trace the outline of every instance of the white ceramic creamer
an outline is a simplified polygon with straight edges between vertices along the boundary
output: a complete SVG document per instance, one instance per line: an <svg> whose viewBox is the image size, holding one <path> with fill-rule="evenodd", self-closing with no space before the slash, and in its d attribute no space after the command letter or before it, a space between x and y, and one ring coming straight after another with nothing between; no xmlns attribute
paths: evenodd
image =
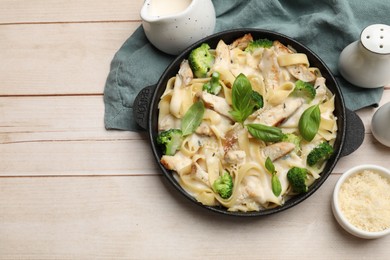
<svg viewBox="0 0 390 260"><path fill-rule="evenodd" d="M357 86L367 88L375 88L383 86L390 83L390 26L383 24L376 24L366 27L362 32L359 41L355 41L344 48L339 57L339 71L344 78L351 83Z"/></svg>
<svg viewBox="0 0 390 260"><path fill-rule="evenodd" d="M215 26L216 19L214 7L211 0L145 0L140 14L142 19L142 24L146 35L148 39L155 47L164 52L169 54L176 55L195 42L213 33Z"/></svg>

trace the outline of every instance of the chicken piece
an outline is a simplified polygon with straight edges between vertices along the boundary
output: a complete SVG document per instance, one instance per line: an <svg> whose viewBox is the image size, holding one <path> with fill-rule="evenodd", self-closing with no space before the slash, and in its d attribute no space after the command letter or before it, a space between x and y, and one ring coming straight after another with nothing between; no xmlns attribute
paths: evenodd
<svg viewBox="0 0 390 260"><path fill-rule="evenodd" d="M316 79L316 75L307 68L309 67L302 65L304 64L296 64L298 65L294 65L286 66L287 69L296 79L301 80L305 82L312 82Z"/></svg>
<svg viewBox="0 0 390 260"><path fill-rule="evenodd" d="M267 191L262 188L262 181L267 181L267 180L263 178L259 178L258 176L249 175L242 179L242 197L245 198L249 198L262 204L266 203L265 197L267 192Z"/></svg>
<svg viewBox="0 0 390 260"><path fill-rule="evenodd" d="M193 78L193 73L190 67L188 60L183 60L180 65L180 69L179 69L178 73L182 78L183 81L185 85L188 85L191 81Z"/></svg>
<svg viewBox="0 0 390 260"><path fill-rule="evenodd" d="M197 128L195 131L195 133L201 135L212 136L213 134L213 132L208 124L204 122L202 122Z"/></svg>
<svg viewBox="0 0 390 260"><path fill-rule="evenodd" d="M295 145L293 143L287 142L279 142L262 148L262 152L265 158L269 157L272 160L270 161L274 161L284 156L289 153L295 149Z"/></svg>
<svg viewBox="0 0 390 260"><path fill-rule="evenodd" d="M209 185L209 177L207 172L197 163L195 163L192 168L192 173L194 177L200 181L202 181L204 184Z"/></svg>
<svg viewBox="0 0 390 260"><path fill-rule="evenodd" d="M198 134L204 136L210 136L208 137L215 136L224 139L225 135L225 134L230 128L232 124L232 120L226 117L211 109L206 108L205 111L202 122L201 123L197 128L195 131Z"/></svg>
<svg viewBox="0 0 390 260"><path fill-rule="evenodd" d="M311 82L315 80L316 78L315 74L313 72L309 71L308 67L302 64L295 64L297 65L292 65L286 66L286 68L289 72L292 75L297 79L307 82ZM274 41L273 45L276 53L279 55L284 54L289 54L294 53L293 51L278 41Z"/></svg>
<svg viewBox="0 0 390 260"><path fill-rule="evenodd" d="M220 73L221 77L221 79L226 85L231 86L232 86L235 79L234 75L231 73L230 69L232 64L231 61L229 46L225 44L222 40L220 40L215 50L216 55L213 67L212 66L212 71L216 71Z"/></svg>
<svg viewBox="0 0 390 260"><path fill-rule="evenodd" d="M318 99L322 101L326 96L327 90L327 88L325 84L326 79L323 77L318 77L315 82L314 85L314 86L316 90L316 99Z"/></svg>
<svg viewBox="0 0 390 260"><path fill-rule="evenodd" d="M258 110L252 115L256 117L253 122L270 126L275 126L279 124L284 120L292 115L303 103L303 99L296 99L288 98L285 102L281 104L274 107L270 107Z"/></svg>
<svg viewBox="0 0 390 260"><path fill-rule="evenodd" d="M238 39L236 39L233 43L229 45L229 49L239 48L239 49L243 50L248 46L249 42L253 41L253 38L251 34L249 33L247 34L246 34L242 37Z"/></svg>
<svg viewBox="0 0 390 260"><path fill-rule="evenodd" d="M264 50L262 58L259 64L259 68L262 72L264 77L264 83L266 87L266 89L273 90L273 89L277 89L281 82L281 80L282 76L280 75L281 71L281 70L278 63L276 53L271 49L266 49Z"/></svg>
<svg viewBox="0 0 390 260"><path fill-rule="evenodd" d="M176 171L179 175L183 174L187 174L191 172L192 160L179 151L174 155L173 156L167 155L163 155L160 161L162 164L166 169Z"/></svg>
<svg viewBox="0 0 390 260"><path fill-rule="evenodd" d="M283 200L282 197L277 197L273 194L271 189L264 189L264 182L271 182L266 178L252 175L248 175L243 178L242 182L237 191L237 200L235 204L231 209L233 210L250 211L256 210L257 211L263 208L264 205L269 205L269 203L273 203L277 205L281 205Z"/></svg>
<svg viewBox="0 0 390 260"><path fill-rule="evenodd" d="M275 51L278 55L281 54L287 54L294 53L293 51L283 44L278 41L274 41L273 44Z"/></svg>
<svg viewBox="0 0 390 260"><path fill-rule="evenodd" d="M245 161L246 155L245 151L239 150L230 150L226 152L224 158L225 162L231 164L241 164Z"/></svg>
<svg viewBox="0 0 390 260"><path fill-rule="evenodd" d="M264 190L261 184L261 180L256 176L247 175L243 179L241 184L237 190L237 199L236 204L231 209L242 211L251 211L253 210L258 211L261 209L260 205L266 202L264 198Z"/></svg>
<svg viewBox="0 0 390 260"><path fill-rule="evenodd" d="M233 120L233 118L229 112L230 110L231 112L231 108L225 99L225 98L220 97L209 93L205 91L201 91L196 94L204 101L206 107L211 109L220 114L228 118Z"/></svg>
<svg viewBox="0 0 390 260"><path fill-rule="evenodd" d="M238 138L239 132L243 130L243 128L241 124L237 123L234 125L233 125L231 129L226 132L225 138L223 142L223 146L224 150L225 153L229 151L230 150L238 150Z"/></svg>

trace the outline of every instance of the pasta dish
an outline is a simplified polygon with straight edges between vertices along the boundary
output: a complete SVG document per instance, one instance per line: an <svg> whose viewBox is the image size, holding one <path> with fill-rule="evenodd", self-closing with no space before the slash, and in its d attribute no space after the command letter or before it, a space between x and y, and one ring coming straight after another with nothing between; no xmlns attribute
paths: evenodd
<svg viewBox="0 0 390 260"><path fill-rule="evenodd" d="M264 39L253 39L252 34L246 34L230 43L220 40L215 48L210 48L207 44L203 44L192 51L188 58L183 60L176 75L168 80L165 90L159 101L158 127L159 135L157 142L165 152L161 159L162 165L173 173L181 187L202 204L210 206L221 206L230 211L257 211L282 205L291 197L297 194L307 192L313 182L320 177L326 163L333 151L333 146L337 133L337 119L334 114L334 94L327 88L325 79L318 68L311 67L305 53L298 53L290 46L285 46L281 42Z"/></svg>

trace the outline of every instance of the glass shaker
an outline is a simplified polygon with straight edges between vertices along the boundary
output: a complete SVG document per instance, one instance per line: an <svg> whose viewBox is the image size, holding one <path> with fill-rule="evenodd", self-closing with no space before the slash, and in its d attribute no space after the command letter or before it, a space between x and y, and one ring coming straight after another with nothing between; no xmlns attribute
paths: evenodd
<svg viewBox="0 0 390 260"><path fill-rule="evenodd" d="M360 36L360 40L354 42L345 47L341 53L339 59L339 71L344 78L351 83L359 87L368 88L375 88L390 84L390 26L383 24L374 24L364 28Z"/></svg>

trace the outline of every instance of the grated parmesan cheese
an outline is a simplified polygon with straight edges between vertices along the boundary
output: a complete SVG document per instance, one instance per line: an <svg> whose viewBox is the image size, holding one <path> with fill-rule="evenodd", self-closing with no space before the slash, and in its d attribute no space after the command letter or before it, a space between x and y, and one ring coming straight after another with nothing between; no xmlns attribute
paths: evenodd
<svg viewBox="0 0 390 260"><path fill-rule="evenodd" d="M373 232L382 231L390 227L390 181L377 173L366 170L349 178L341 185L339 195L339 204L342 211L349 222L356 227L363 230Z"/></svg>

